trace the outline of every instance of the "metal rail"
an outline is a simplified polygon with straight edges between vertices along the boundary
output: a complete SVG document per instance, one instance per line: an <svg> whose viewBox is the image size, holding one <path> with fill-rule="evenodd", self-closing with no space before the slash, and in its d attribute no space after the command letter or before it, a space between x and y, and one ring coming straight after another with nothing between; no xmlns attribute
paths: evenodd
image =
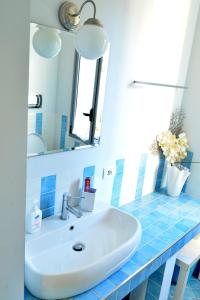
<svg viewBox="0 0 200 300"><path fill-rule="evenodd" d="M135 80L131 83L134 84L148 85L159 86L163 87L176 88L183 89L187 89L187 88L186 86L178 85L165 84L159 83L148 82L142 81L137 81Z"/></svg>

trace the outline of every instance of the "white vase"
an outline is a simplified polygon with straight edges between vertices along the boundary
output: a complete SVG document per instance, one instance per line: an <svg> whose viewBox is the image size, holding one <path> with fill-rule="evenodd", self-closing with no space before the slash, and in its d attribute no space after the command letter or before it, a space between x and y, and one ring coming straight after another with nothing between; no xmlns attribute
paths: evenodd
<svg viewBox="0 0 200 300"><path fill-rule="evenodd" d="M184 167L180 168L176 166L174 166L168 165L167 170L167 194L170 196L175 197L179 196L186 181L190 173L189 169L188 169Z"/></svg>

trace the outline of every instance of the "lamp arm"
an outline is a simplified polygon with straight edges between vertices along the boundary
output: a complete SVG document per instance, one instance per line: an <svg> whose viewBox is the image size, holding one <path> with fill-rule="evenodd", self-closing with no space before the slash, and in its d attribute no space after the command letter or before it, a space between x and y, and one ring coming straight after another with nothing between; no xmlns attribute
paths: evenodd
<svg viewBox="0 0 200 300"><path fill-rule="evenodd" d="M91 3L92 4L94 9L93 18L97 17L96 16L96 5L93 0L87 0L85 1L84 1L79 10L76 14L72 14L71 16L75 17L79 16L82 11L83 7L88 3Z"/></svg>

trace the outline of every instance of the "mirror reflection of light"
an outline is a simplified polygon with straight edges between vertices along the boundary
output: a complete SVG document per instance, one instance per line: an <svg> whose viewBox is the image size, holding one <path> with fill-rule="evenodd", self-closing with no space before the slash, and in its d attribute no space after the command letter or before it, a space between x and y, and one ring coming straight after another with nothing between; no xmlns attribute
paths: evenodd
<svg viewBox="0 0 200 300"><path fill-rule="evenodd" d="M62 43L61 39L59 35L59 31L54 29L42 26L38 26L38 28L33 37L32 40L33 47L37 54L41 56L49 59L50 58L56 57L59 53L61 49Z"/></svg>

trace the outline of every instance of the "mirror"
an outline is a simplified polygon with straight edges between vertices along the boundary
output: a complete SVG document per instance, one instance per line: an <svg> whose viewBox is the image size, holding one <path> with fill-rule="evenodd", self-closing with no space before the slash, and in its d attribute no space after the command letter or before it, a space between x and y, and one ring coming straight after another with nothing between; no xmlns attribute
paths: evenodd
<svg viewBox="0 0 200 300"><path fill-rule="evenodd" d="M69 32L43 26L37 24L31 23L30 30L30 46L29 69L29 86L28 109L28 131L27 154L30 156L67 151L99 145L100 141L101 125L104 97L109 51L101 58L97 60L89 60L82 57L76 52L73 43L74 34ZM57 55L52 58L47 58L38 54L33 46L33 39L35 32L42 29L55 31L61 40L61 49Z"/></svg>

